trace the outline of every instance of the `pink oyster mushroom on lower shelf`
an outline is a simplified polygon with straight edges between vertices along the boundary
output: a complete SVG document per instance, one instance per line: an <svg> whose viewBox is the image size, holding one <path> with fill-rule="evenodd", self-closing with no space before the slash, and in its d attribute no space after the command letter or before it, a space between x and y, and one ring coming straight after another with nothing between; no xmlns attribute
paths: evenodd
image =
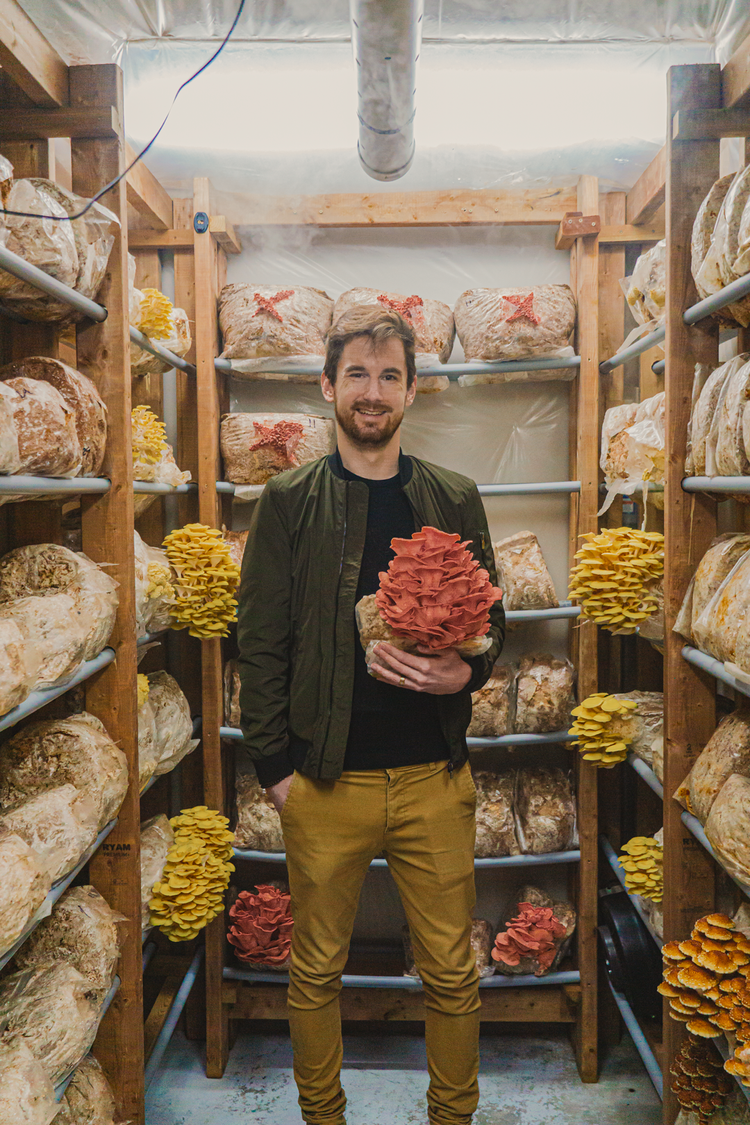
<svg viewBox="0 0 750 1125"><path fill-rule="evenodd" d="M290 954L293 923L290 907L290 895L271 885L259 885L254 893L242 890L229 912L232 924L227 936L229 941L236 949L236 955L239 959L258 966L264 965L278 967L285 964Z"/></svg>
<svg viewBox="0 0 750 1125"><path fill-rule="evenodd" d="M508 923L505 931L497 935L491 955L493 959L509 966L517 966L522 958L532 957L539 963L539 969L535 975L540 976L551 967L557 952L556 939L566 936L566 928L555 918L552 908L536 907L527 902L519 903L519 914Z"/></svg>

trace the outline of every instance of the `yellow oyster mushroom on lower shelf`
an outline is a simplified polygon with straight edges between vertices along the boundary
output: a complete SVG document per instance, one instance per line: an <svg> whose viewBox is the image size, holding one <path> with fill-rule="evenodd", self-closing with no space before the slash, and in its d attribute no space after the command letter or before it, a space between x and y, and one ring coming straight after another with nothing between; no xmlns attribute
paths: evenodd
<svg viewBox="0 0 750 1125"><path fill-rule="evenodd" d="M658 610L658 601L654 588L663 576L664 542L662 534L622 527L604 529L597 534L589 533L582 536L584 543L574 557L579 560L572 570L569 587L571 599L580 603L582 618L589 619L618 633L632 633L642 621Z"/></svg>
<svg viewBox="0 0 750 1125"><path fill-rule="evenodd" d="M167 445L166 436L166 428L164 422L160 421L150 408L144 405L134 407L131 414L133 457L134 466L141 462L148 464L158 464Z"/></svg>
<svg viewBox="0 0 750 1125"><path fill-rule="evenodd" d="M240 577L240 569L232 559L229 547L218 530L201 524L190 524L171 533L164 541L163 545L170 563L176 574L175 599L171 612L176 628L188 628L190 635L200 638L222 637L228 634L229 626L236 618L237 601L234 596Z"/></svg>
<svg viewBox="0 0 750 1125"><path fill-rule="evenodd" d="M625 873L625 883L628 891L658 903L663 899L663 846L653 837L636 836L622 846L622 853L619 858L620 867Z"/></svg>
<svg viewBox="0 0 750 1125"><path fill-rule="evenodd" d="M145 335L154 340L166 339L170 336L172 329L171 316L173 309L172 302L159 290L155 288L140 289L140 297L139 318L136 327Z"/></svg>
<svg viewBox="0 0 750 1125"><path fill-rule="evenodd" d="M152 924L160 929L173 942L191 940L222 911L224 897L234 865L228 862L232 854L233 834L227 830L228 819L205 805L184 810L169 822L175 832L175 841L170 850L159 882L154 885L149 906Z"/></svg>
<svg viewBox="0 0 750 1125"><path fill-rule="evenodd" d="M632 734L627 721L628 717L638 707L634 701L605 693L597 693L588 697L578 706L572 710L574 720L569 733L585 760L595 762L599 767L610 768L625 759Z"/></svg>

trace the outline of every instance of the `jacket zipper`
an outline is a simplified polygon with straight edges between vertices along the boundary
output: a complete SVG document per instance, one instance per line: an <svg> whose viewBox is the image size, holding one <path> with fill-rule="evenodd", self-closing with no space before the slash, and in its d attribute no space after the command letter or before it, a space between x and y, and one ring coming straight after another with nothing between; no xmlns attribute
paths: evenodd
<svg viewBox="0 0 750 1125"><path fill-rule="evenodd" d="M333 655L333 659L329 689L329 709L327 726L321 749L325 747L327 741L333 706L335 675L335 661L338 617L338 606L343 565L345 557L348 522L348 500L349 490L345 484L344 501L344 514L343 533L339 568L335 599L331 651ZM323 753L321 753L317 776L321 776L323 761Z"/></svg>

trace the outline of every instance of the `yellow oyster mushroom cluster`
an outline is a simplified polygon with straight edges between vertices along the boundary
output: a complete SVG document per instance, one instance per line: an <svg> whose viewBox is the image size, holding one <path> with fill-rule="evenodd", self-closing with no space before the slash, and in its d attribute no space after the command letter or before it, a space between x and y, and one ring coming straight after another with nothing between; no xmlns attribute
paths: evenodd
<svg viewBox="0 0 750 1125"><path fill-rule="evenodd" d="M575 556L579 561L572 571L569 589L571 598L580 603L582 616L619 633L633 633L640 623L657 610L658 600L653 588L663 576L664 552L664 537L659 533L621 527L583 535L584 544Z"/></svg>
<svg viewBox="0 0 750 1125"><path fill-rule="evenodd" d="M585 760L596 762L600 768L611 768L626 758L629 739L623 722L638 705L634 700L620 699L606 693L597 693L588 697L571 712L575 719L568 733L576 739L575 743Z"/></svg>
<svg viewBox="0 0 750 1125"><path fill-rule="evenodd" d="M156 416L150 408L144 405L134 407L131 414L133 457L135 463L158 464L167 445L165 424Z"/></svg>
<svg viewBox="0 0 750 1125"><path fill-rule="evenodd" d="M218 530L199 524L190 524L171 533L163 543L169 561L177 576L175 587L175 601L171 611L176 628L189 628L189 634L199 638L226 637L230 625L236 618L237 600L233 597L240 579L240 569L232 559L229 547Z"/></svg>
<svg viewBox="0 0 750 1125"><path fill-rule="evenodd" d="M145 674L137 674L137 706L140 709L148 699L150 691L150 687L148 679Z"/></svg>
<svg viewBox="0 0 750 1125"><path fill-rule="evenodd" d="M136 327L147 336L155 340L168 338L172 330L171 316L173 309L172 302L161 292L154 288L146 288L140 291L141 297L139 321Z"/></svg>
<svg viewBox="0 0 750 1125"><path fill-rule="evenodd" d="M157 927L173 942L191 940L222 911L225 892L234 866L228 861L232 853L232 833L227 831L228 819L204 805L183 811L170 822L175 831L175 841L170 849L160 880L154 885L149 906L152 925Z"/></svg>
<svg viewBox="0 0 750 1125"><path fill-rule="evenodd" d="M654 837L635 836L624 845L618 862L625 873L625 883L628 891L658 903L663 899L663 847Z"/></svg>

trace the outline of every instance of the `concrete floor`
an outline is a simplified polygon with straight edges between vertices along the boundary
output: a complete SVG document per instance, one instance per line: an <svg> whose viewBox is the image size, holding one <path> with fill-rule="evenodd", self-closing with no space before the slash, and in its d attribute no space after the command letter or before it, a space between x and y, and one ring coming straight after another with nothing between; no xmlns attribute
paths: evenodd
<svg viewBox="0 0 750 1125"><path fill-rule="evenodd" d="M627 1034L604 1060L599 1084L585 1086L579 1081L568 1040L552 1031L552 1037L483 1036L481 1043L480 1102L473 1125L659 1125L662 1107ZM147 1097L147 1125L225 1125L249 1121L254 1125L300 1125L288 1037L278 1034L261 1037L246 1030L237 1037L223 1081L205 1079L203 1071L203 1045L187 1041L177 1031ZM348 1125L427 1125L424 1094L427 1082L423 1042L412 1036L367 1037L351 1036L345 1039L344 1085L349 1099Z"/></svg>

